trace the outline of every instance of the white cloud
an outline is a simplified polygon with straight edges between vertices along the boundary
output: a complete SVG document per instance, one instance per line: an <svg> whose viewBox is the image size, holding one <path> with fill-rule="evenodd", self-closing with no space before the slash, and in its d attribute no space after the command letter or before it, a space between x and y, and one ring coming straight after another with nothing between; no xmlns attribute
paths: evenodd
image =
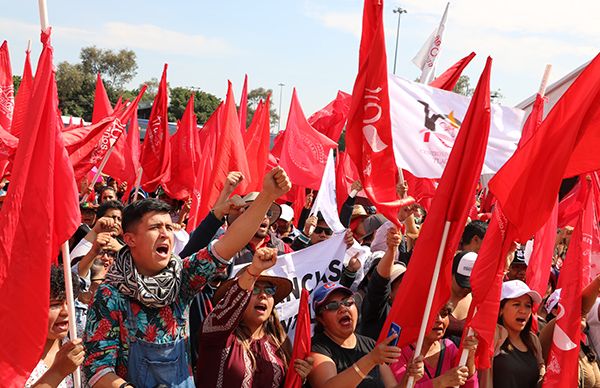
<svg viewBox="0 0 600 388"><path fill-rule="evenodd" d="M326 27L353 34L359 38L361 34L362 24L362 14L359 12L336 12L332 11L324 12L322 10L310 9L306 11L307 16L317 20L323 24Z"/></svg>

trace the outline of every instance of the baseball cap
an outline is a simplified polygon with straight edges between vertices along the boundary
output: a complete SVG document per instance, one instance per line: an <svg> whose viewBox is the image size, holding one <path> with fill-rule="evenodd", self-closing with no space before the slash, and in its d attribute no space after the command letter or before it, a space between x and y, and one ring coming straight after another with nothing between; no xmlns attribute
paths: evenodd
<svg viewBox="0 0 600 388"><path fill-rule="evenodd" d="M477 258L477 253L464 251L456 254L453 260L453 265L452 272L457 283L460 287L467 288L471 288L470 279L471 273L474 265Z"/></svg>
<svg viewBox="0 0 600 388"><path fill-rule="evenodd" d="M525 253L524 249L520 248L518 248L515 252L513 261L512 261L511 265L515 264L516 265L518 264L527 265L525 258Z"/></svg>
<svg viewBox="0 0 600 388"><path fill-rule="evenodd" d="M281 214L279 218L287 222L291 222L294 217L294 212L293 208L286 204L282 204L280 205L281 209Z"/></svg>
<svg viewBox="0 0 600 388"><path fill-rule="evenodd" d="M282 209L280 205L274 202L273 202L270 207L269 211L268 211L270 223L272 225L279 219L282 212ZM250 192L243 197L244 202L249 205L252 202L259 196L259 192Z"/></svg>
<svg viewBox="0 0 600 388"><path fill-rule="evenodd" d="M501 300L508 299L513 299L518 298L526 294L532 298L534 304L538 304L541 303L542 299L539 293L535 291L530 289L525 283L520 280L511 280L503 283L502 288L501 296Z"/></svg>
<svg viewBox="0 0 600 388"><path fill-rule="evenodd" d="M363 223L365 234L363 238L370 236L372 234L386 222L387 220L383 215L379 214L374 214L364 218Z"/></svg>
<svg viewBox="0 0 600 388"><path fill-rule="evenodd" d="M314 290L312 295L313 299L312 306L313 304L313 309L316 313L320 306L325 302L327 298L333 291L341 290L349 296L353 296L353 292L349 289L345 287L338 283L332 282L328 282L330 283L325 283L319 286Z"/></svg>
<svg viewBox="0 0 600 388"><path fill-rule="evenodd" d="M402 275L406 272L406 266L402 263L398 263L398 262L393 264L391 273L390 278L390 283L392 283Z"/></svg>

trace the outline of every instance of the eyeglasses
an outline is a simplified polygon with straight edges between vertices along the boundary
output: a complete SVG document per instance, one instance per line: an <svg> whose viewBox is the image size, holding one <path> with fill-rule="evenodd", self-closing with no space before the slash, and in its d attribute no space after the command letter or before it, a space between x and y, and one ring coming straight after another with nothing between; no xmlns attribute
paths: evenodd
<svg viewBox="0 0 600 388"><path fill-rule="evenodd" d="M115 258L117 253L115 251L111 250L102 250L101 252L100 250L99 256L101 256L106 255L110 257Z"/></svg>
<svg viewBox="0 0 600 388"><path fill-rule="evenodd" d="M354 305L355 305L355 301L353 297L351 297L338 301L333 301L326 304L321 307L321 310L332 311L336 311L342 306L349 308Z"/></svg>
<svg viewBox="0 0 600 388"><path fill-rule="evenodd" d="M263 292L267 295L272 296L276 294L277 288L276 286L268 286L262 287L254 285L253 292L252 290L253 295L258 295Z"/></svg>
<svg viewBox="0 0 600 388"><path fill-rule="evenodd" d="M329 228L321 227L317 226L316 228L315 226L314 233L316 234L320 234L324 232L325 234L329 236L332 235L333 231Z"/></svg>

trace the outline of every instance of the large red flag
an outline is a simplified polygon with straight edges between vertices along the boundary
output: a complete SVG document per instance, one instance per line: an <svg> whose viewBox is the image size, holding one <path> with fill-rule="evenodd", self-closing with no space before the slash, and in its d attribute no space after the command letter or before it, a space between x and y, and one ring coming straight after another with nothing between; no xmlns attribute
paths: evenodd
<svg viewBox="0 0 600 388"><path fill-rule="evenodd" d="M283 145L283 141L285 137L285 130L278 132L273 141L273 146L270 152L278 161L281 157L281 153Z"/></svg>
<svg viewBox="0 0 600 388"><path fill-rule="evenodd" d="M223 187L228 173L232 171L239 171L245 176L249 176L248 168L248 164L244 147L244 143L239 130L239 123L231 82L229 82L227 96L225 104L220 112L217 122L217 129L218 133L214 141L207 142L214 150L212 161L212 167L209 169L203 169L204 178L201 184L202 188L197 217L198 220L202 220L210 210L215 203ZM237 189L240 193L245 193L248 184L242 180ZM203 158L208 158L208 151L203 150L202 154Z"/></svg>
<svg viewBox="0 0 600 388"><path fill-rule="evenodd" d="M519 148L521 147L530 139L541 124L543 120L544 108L546 98L541 96L540 94L536 94L536 97L531 111L528 117L523 126L521 137L518 144Z"/></svg>
<svg viewBox="0 0 600 388"><path fill-rule="evenodd" d="M253 120L244 137L245 148L247 157L249 171L249 175L246 179L248 184L247 189L248 192L261 191L263 179L265 172L269 155L270 137L270 94L264 104L261 100L254 114Z"/></svg>
<svg viewBox="0 0 600 388"><path fill-rule="evenodd" d="M106 170L109 175L114 176L118 181L122 182L124 181L128 183L128 189L122 199L125 204L134 189L134 185L140 172L139 156L140 154L140 138L138 121L137 110L135 110L132 115L129 125L129 128L123 153L124 159L119 172L120 175L113 175Z"/></svg>
<svg viewBox="0 0 600 388"><path fill-rule="evenodd" d="M452 260L463 232L467 214L482 170L490 127L490 93L489 85L492 59L488 58L486 64L455 142L434 197L431 208L420 234L411 259L380 336L380 341L386 337L391 323L395 322L403 328L399 346L409 344L417 338L425 310L426 300L433 277L438 252L442 247L443 255L436 290L426 327L430 328L439 310L450 298ZM442 246L444 232L446 223L450 223L446 244Z"/></svg>
<svg viewBox="0 0 600 388"><path fill-rule="evenodd" d="M351 192L351 186L353 182L359 179L358 170L347 153L342 151L338 153L338 158L336 166L336 197L338 208L341 212L341 208Z"/></svg>
<svg viewBox="0 0 600 388"><path fill-rule="evenodd" d="M171 152L169 137L168 116L168 98L167 83L166 79L167 75L167 64L165 64L156 97L155 97L147 127L145 137L141 148L140 163L143 170L141 182L143 189L149 192L154 192L159 184L169 180Z"/></svg>
<svg viewBox="0 0 600 388"><path fill-rule="evenodd" d="M11 126L14 106L14 87L12 77L12 72L7 42L5 40L0 47L0 126L8 130Z"/></svg>
<svg viewBox="0 0 600 388"><path fill-rule="evenodd" d="M393 145L391 131L390 108L388 88L388 72L386 58L383 19L383 0L365 0L359 58L359 67L352 94L352 98L346 131L346 141L347 151L358 169L364 191L369 199L385 217L399 225L397 211L401 205L396 194L397 170L393 152Z"/></svg>
<svg viewBox="0 0 600 388"><path fill-rule="evenodd" d="M456 85L464 69L471 61L476 55L473 51L469 55L463 58L456 63L439 76L433 81L429 83L430 86L445 90L452 91Z"/></svg>
<svg viewBox="0 0 600 388"><path fill-rule="evenodd" d="M536 291L541 295L545 295L547 290L556 239L558 210L558 202L556 202L549 218L546 222L535 235L534 240L533 250L529 260L526 275L526 280L529 288Z"/></svg>
<svg viewBox="0 0 600 388"><path fill-rule="evenodd" d="M336 98L322 109L316 112L308 118L308 121L312 127L332 140L336 142L338 141L346 123L350 107L352 96L349 94L342 91L338 91Z"/></svg>
<svg viewBox="0 0 600 388"><path fill-rule="evenodd" d="M15 99L15 103L11 127L10 131L14 136L19 137L21 133L28 107L32 90L33 79L30 60L30 51L26 51L26 55L23 73Z"/></svg>
<svg viewBox="0 0 600 388"><path fill-rule="evenodd" d="M125 131L125 125L132 115L145 91L146 87L144 86L134 101L121 112L116 112L111 116L105 118L96 124L77 128L72 130L63 132L66 148L68 152L75 171L75 175L78 182L94 167L99 165L110 149Z"/></svg>
<svg viewBox="0 0 600 388"><path fill-rule="evenodd" d="M0 330L3 334L0 341L0 380L5 387L23 387L26 380L40 359L46 339L48 327L50 264L57 259L60 245L69 239L80 223L77 189L72 168L60 134L62 124L58 119L58 100L52 62L52 48L49 41L49 33L42 36L44 47L39 60L33 88L31 108L27 115L15 160L11 183L3 206L0 212L0 293Z"/></svg>
<svg viewBox="0 0 600 388"><path fill-rule="evenodd" d="M600 146L600 133L597 129L600 121L600 55L595 57L559 100L531 138L511 157L490 182L489 186L497 199L501 204L506 216L517 229L519 240L524 241L530 238L548 218L553 207L562 179L600 169L600 158L595 157Z"/></svg>
<svg viewBox="0 0 600 388"><path fill-rule="evenodd" d="M109 116L113 114L113 109L109 99L105 88L101 78L100 73L98 72L97 77L95 93L94 104L92 116L92 124L97 123L104 118Z"/></svg>
<svg viewBox="0 0 600 388"><path fill-rule="evenodd" d="M585 196L584 205L581 209L578 222L573 232L563 267L560 273L557 289L560 289L559 311L557 316L553 334L553 339L547 361L547 367L543 387L574 387L578 386L579 355L581 332L581 296L583 287L587 285L589 270L590 255L592 247L592 232L594 216L593 201L594 203L593 192L588 181L583 191Z"/></svg>
<svg viewBox="0 0 600 388"><path fill-rule="evenodd" d="M194 95L192 92L182 118L178 125L178 131L170 138L172 151L170 180L164 183L163 187L165 191L170 197L181 200L185 200L190 196L195 185L196 171L199 161L197 157L196 145L198 144L197 135L197 120L194 111Z"/></svg>
<svg viewBox="0 0 600 388"><path fill-rule="evenodd" d="M247 108L248 102L247 94L248 82L248 78L247 73L244 78L244 82L241 97L239 110L238 114L242 136L246 133Z"/></svg>
<svg viewBox="0 0 600 388"><path fill-rule="evenodd" d="M302 379L295 370L294 366L294 362L296 359L300 359L304 360L310 353L311 349L311 324L309 298L309 294L307 290L303 288L301 293L301 297L299 303L299 308L297 317L293 348L288 368L288 372L285 379L284 388L299 388L303 386Z"/></svg>
<svg viewBox="0 0 600 388"><path fill-rule="evenodd" d="M283 140L279 162L280 166L284 168L293 184L318 190L325 167L329 150L337 147L337 143L317 131L309 124L304 115L297 96L296 90L294 88L285 133Z"/></svg>

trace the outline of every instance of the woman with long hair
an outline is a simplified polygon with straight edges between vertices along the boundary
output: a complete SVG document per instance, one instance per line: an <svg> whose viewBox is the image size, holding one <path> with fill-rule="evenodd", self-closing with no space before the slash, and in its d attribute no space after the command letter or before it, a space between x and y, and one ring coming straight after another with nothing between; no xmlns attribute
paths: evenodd
<svg viewBox="0 0 600 388"><path fill-rule="evenodd" d="M271 248L260 248L255 253L251 264L243 269L235 278L222 283L216 291L213 300L218 303L204 321L199 334L198 359L196 382L198 386L215 387L278 387L283 386L291 353L291 345L275 311L274 306L288 296L292 289L292 282L286 278L262 275L263 271L273 266L276 261L276 250ZM294 369L304 380L312 368L312 359L295 360Z"/></svg>
<svg viewBox="0 0 600 388"><path fill-rule="evenodd" d="M538 293L532 290L523 282L519 280L512 280L503 283L495 344L495 350L492 369L493 388L520 388L537 387L541 382L545 373L545 369L540 342L537 336L531 331L533 306L540 303L542 299ZM491 386L488 378L481 386Z"/></svg>

